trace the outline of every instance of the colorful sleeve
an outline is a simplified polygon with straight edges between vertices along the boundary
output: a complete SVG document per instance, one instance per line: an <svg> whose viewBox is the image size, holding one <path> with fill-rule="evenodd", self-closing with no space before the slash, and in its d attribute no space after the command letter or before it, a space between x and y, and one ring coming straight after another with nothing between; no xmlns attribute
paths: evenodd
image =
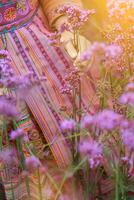
<svg viewBox="0 0 134 200"><path fill-rule="evenodd" d="M59 8L59 6L66 5L74 5L82 7L82 3L81 0L48 0L44 1L46 0L41 0L41 3L43 7L43 9L48 19L50 26L52 26L57 19L61 16L60 14L56 12L57 8Z"/></svg>

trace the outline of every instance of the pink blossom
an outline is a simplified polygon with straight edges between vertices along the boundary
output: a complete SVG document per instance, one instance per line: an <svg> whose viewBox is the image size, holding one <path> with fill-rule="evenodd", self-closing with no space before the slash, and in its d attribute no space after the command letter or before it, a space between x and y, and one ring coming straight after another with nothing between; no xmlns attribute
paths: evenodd
<svg viewBox="0 0 134 200"><path fill-rule="evenodd" d="M56 11L59 13L63 15L66 15L68 19L67 23L69 24L70 28L70 29L75 30L73 29L78 29L88 20L89 16L93 15L94 13L95 15L95 11L94 9L90 10L84 10L77 6L64 5L66 6L62 6Z"/></svg>
<svg viewBox="0 0 134 200"><path fill-rule="evenodd" d="M37 169L37 168L41 166L41 162L40 161L37 157L33 155L34 156L27 157L25 161L27 170L29 171L33 171Z"/></svg>
<svg viewBox="0 0 134 200"><path fill-rule="evenodd" d="M62 122L61 123L61 128L64 132L73 131L74 130L76 126L76 122L72 119L68 119L70 120L65 120Z"/></svg>
<svg viewBox="0 0 134 200"><path fill-rule="evenodd" d="M114 20L124 20L124 17L126 20L125 16L129 14L130 17L131 12L130 12L133 8L134 10L134 4L133 0L119 0L117 1L108 1L109 15L110 19L111 17L114 18L116 19Z"/></svg>
<svg viewBox="0 0 134 200"><path fill-rule="evenodd" d="M118 114L111 110L106 109L104 110L101 112L100 112L94 116L94 125L102 130L111 130L119 126L122 120L123 120L123 116L119 114Z"/></svg>
<svg viewBox="0 0 134 200"><path fill-rule="evenodd" d="M3 96L0 97L0 115L2 115L8 117L17 117L18 116L18 112L16 106L12 100L13 99L8 98L8 97L3 95Z"/></svg>
<svg viewBox="0 0 134 200"><path fill-rule="evenodd" d="M10 138L13 140L20 138L23 138L26 134L24 130L20 128L19 128L15 130L10 133Z"/></svg>
<svg viewBox="0 0 134 200"><path fill-rule="evenodd" d="M122 95L119 99L119 102L122 104L127 104L131 106L134 106L134 92L127 92L123 94Z"/></svg>
<svg viewBox="0 0 134 200"><path fill-rule="evenodd" d="M102 145L94 140L90 139L91 140L85 140L81 142L80 142L79 146L79 150L81 154L87 157L89 163L91 168L97 167L100 163L102 161L102 157L103 151Z"/></svg>
<svg viewBox="0 0 134 200"><path fill-rule="evenodd" d="M121 47L113 44L111 45L107 45L106 49L105 50L105 56L108 58L114 59L121 56L122 52L122 51Z"/></svg>
<svg viewBox="0 0 134 200"><path fill-rule="evenodd" d="M121 47L117 45L104 43L100 42L94 42L90 47L90 48L81 54L81 61L84 61L89 60L95 56L99 56L99 60L101 61L102 59L102 61L107 58L112 59L119 58L121 56L122 52L123 52Z"/></svg>
<svg viewBox="0 0 134 200"><path fill-rule="evenodd" d="M93 123L93 116L89 115L87 115L82 119L81 124L81 128L85 128L86 129L90 128Z"/></svg>
<svg viewBox="0 0 134 200"><path fill-rule="evenodd" d="M122 130L122 140L124 145L130 150L134 150L134 128L133 130L127 129L129 130L125 129L127 130Z"/></svg>
<svg viewBox="0 0 134 200"><path fill-rule="evenodd" d="M0 151L0 161L2 161L2 163L10 167L15 166L13 165L18 165L18 161L15 149L11 148L7 148Z"/></svg>
<svg viewBox="0 0 134 200"><path fill-rule="evenodd" d="M134 130L134 120L125 120L127 119L123 120L120 124L121 131L122 130L129 130L127 129L131 130Z"/></svg>
<svg viewBox="0 0 134 200"><path fill-rule="evenodd" d="M63 23L60 28L60 32L63 33L65 31L70 31L70 28L68 24L64 23Z"/></svg>
<svg viewBox="0 0 134 200"><path fill-rule="evenodd" d="M128 85L126 87L126 91L133 91L134 93L134 82L132 82L128 83Z"/></svg>

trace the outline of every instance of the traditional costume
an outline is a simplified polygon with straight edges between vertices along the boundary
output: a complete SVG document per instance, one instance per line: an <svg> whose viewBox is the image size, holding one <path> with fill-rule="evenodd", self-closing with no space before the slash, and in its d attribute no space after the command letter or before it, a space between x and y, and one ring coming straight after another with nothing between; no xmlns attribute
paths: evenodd
<svg viewBox="0 0 134 200"><path fill-rule="evenodd" d="M36 148L40 152L44 151L43 147L44 141L50 144L50 148L52 153L52 160L55 160L50 164L60 167L60 168L68 166L71 161L71 154L69 146L64 139L60 126L60 122L63 118L59 111L64 107L69 112L72 108L72 103L69 95L62 95L60 89L66 83L65 78L65 74L67 70L73 67L73 66L69 58L62 49L56 46L50 46L50 37L49 37L51 30L55 23L61 16L55 11L59 6L67 4L81 6L80 0L42 0L42 2L37 0L2 0L0 3L0 45L1 49L6 48L11 58L11 65L14 71L18 75L24 75L30 72L32 72L37 79L42 76L46 77L47 81L42 81L40 85L34 88L25 98L25 103L21 111L21 119L17 121L18 125L27 131ZM30 179L30 196L27 195L25 183L19 178L19 174L14 176L10 177L6 170L1 172L1 174L6 193L7 200L30 199L37 200L35 199L43 200L47 199L45 195L45 188L53 188L52 184L44 172L41 176L41 185L43 193L42 194L42 198L39 194L38 182L34 174ZM82 82L82 88L86 91L83 98L82 103L83 108L86 108L86 103L89 102L90 95L90 89L87 80ZM38 156L46 162L46 157L41 155ZM53 200L54 198L53 193L52 195L49 199ZM60 142L56 142L56 138L60 138Z"/></svg>

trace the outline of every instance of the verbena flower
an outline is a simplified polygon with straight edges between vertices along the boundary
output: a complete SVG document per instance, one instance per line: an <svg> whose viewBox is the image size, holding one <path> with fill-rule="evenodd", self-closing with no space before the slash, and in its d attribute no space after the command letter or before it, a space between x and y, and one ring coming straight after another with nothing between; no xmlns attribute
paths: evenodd
<svg viewBox="0 0 134 200"><path fill-rule="evenodd" d="M94 140L90 139L89 140L85 140L81 142L80 142L79 146L79 150L81 154L82 155L87 157L90 167L93 168L97 167L101 162L103 157L103 150L102 145Z"/></svg>
<svg viewBox="0 0 134 200"><path fill-rule="evenodd" d="M76 6L64 5L66 6L62 6L56 11L59 13L63 15L66 15L68 19L67 24L68 22L69 28L67 25L67 30L70 29L70 30L74 30L78 29L88 20L89 16L93 15L94 13L95 15L95 11L94 9L90 10L86 10L79 8L81 7ZM65 26L64 27L65 29Z"/></svg>
<svg viewBox="0 0 134 200"><path fill-rule="evenodd" d="M11 64L11 60L10 59L7 51L3 50L1 51L0 52L0 84L4 87L10 89L15 89L21 93L23 97L27 95L26 94L30 93L29 92L35 85L39 85L41 81L43 81L47 79L44 77L36 77L33 72L28 72L27 74L19 76L20 75L16 75L12 68Z"/></svg>
<svg viewBox="0 0 134 200"><path fill-rule="evenodd" d="M69 130L69 132L75 130L76 126L76 122L72 119L67 120L67 119L61 122L61 128L64 132L68 132Z"/></svg>
<svg viewBox="0 0 134 200"><path fill-rule="evenodd" d="M2 115L8 117L17 117L18 115L18 111L14 102L13 103L13 99L8 98L8 97L3 95L3 96L0 97L0 115Z"/></svg>
<svg viewBox="0 0 134 200"><path fill-rule="evenodd" d="M106 58L114 59L121 56L122 52L122 48L120 46L113 44L109 45L107 45L105 49L105 54Z"/></svg>
<svg viewBox="0 0 134 200"><path fill-rule="evenodd" d="M125 89L127 91L133 91L134 93L134 82L130 82L130 84L129 82Z"/></svg>
<svg viewBox="0 0 134 200"><path fill-rule="evenodd" d="M120 57L122 53L122 49L119 45L111 44L104 43L100 42L94 42L89 48L89 49L82 53L81 56L81 61L84 61L89 60L95 56L99 57L100 62L101 61L104 61L106 59L115 59Z"/></svg>
<svg viewBox="0 0 134 200"><path fill-rule="evenodd" d="M37 169L41 166L41 162L40 161L36 156L32 155L32 156L26 158L25 162L27 170L31 172Z"/></svg>
<svg viewBox="0 0 134 200"><path fill-rule="evenodd" d="M7 148L5 149L4 149L0 151L0 160L3 164L9 166L7 167L11 167L15 165L18 165L18 161L15 149L11 148Z"/></svg>
<svg viewBox="0 0 134 200"><path fill-rule="evenodd" d="M133 130L127 129L124 130L123 129L121 135L123 143L128 149L133 151L134 149L134 128Z"/></svg>
<svg viewBox="0 0 134 200"><path fill-rule="evenodd" d="M114 111L107 109L103 110L102 112L100 112L94 116L94 120L93 122L95 126L102 130L111 130L118 127L123 119L123 116L119 114L114 112Z"/></svg>
<svg viewBox="0 0 134 200"><path fill-rule="evenodd" d="M134 106L134 92L127 92L123 94L122 94L120 98L119 97L119 102L122 104L126 104L132 106Z"/></svg>
<svg viewBox="0 0 134 200"><path fill-rule="evenodd" d="M86 129L90 128L93 124L93 116L89 115L88 115L84 116L84 117L81 121L81 128L85 128Z"/></svg>
<svg viewBox="0 0 134 200"><path fill-rule="evenodd" d="M10 136L11 140L14 140L20 138L21 139L22 137L23 139L25 135L26 137L26 134L24 130L20 128L17 129L13 131L11 131Z"/></svg>
<svg viewBox="0 0 134 200"><path fill-rule="evenodd" d="M116 20L121 20L126 19L125 17L126 15L129 19L129 16L134 12L132 12L134 8L134 1L132 0L120 0L116 1L108 1L109 15L110 19L111 17L114 18Z"/></svg>

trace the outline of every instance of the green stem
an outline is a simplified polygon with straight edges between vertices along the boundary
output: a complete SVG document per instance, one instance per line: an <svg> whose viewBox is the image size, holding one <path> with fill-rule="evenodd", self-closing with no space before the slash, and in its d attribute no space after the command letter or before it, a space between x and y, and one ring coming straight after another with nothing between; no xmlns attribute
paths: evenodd
<svg viewBox="0 0 134 200"><path fill-rule="evenodd" d="M115 189L115 200L120 200L119 195L119 172L118 165L115 171L116 178Z"/></svg>
<svg viewBox="0 0 134 200"><path fill-rule="evenodd" d="M42 193L41 179L40 174L39 167L37 171L38 179L38 184L39 196L39 200L43 200Z"/></svg>
<svg viewBox="0 0 134 200"><path fill-rule="evenodd" d="M65 182L68 177L69 176L65 174L62 180L61 184L55 197L55 200L57 200L59 196L61 193L62 187L63 187ZM79 170L82 165L84 164L87 159L85 157L74 169L72 173L73 176L75 174L77 170Z"/></svg>

